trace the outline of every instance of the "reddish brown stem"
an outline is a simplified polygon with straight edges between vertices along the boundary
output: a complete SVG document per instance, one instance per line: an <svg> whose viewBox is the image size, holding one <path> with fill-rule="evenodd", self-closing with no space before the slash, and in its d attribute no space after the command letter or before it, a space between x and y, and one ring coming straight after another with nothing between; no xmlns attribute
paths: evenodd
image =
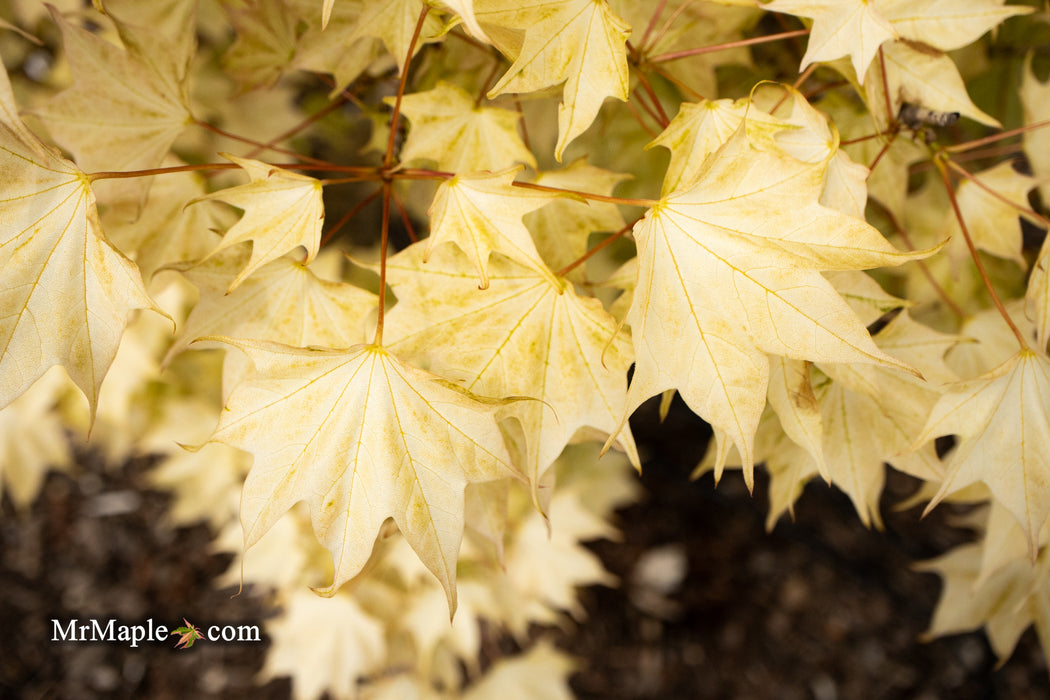
<svg viewBox="0 0 1050 700"><path fill-rule="evenodd" d="M628 101L626 105L633 115L641 128L647 132L651 138L657 138L658 133L647 124L646 123L641 113L638 109L634 101Z"/></svg>
<svg viewBox="0 0 1050 700"><path fill-rule="evenodd" d="M659 0L659 1L644 31L639 43L639 50L644 51L645 45L666 5L666 0Z"/></svg>
<svg viewBox="0 0 1050 700"><path fill-rule="evenodd" d="M258 149L268 150L315 164L328 165L326 161L318 159L287 149L267 144L229 132L203 121L195 121L197 125L217 135L254 146Z"/></svg>
<svg viewBox="0 0 1050 700"><path fill-rule="evenodd" d="M946 189L955 215L977 270L997 309L1015 336L1020 345L1022 350L1028 350L1029 346L1023 335L1010 316L998 294L991 283L990 279L973 241L958 204L955 191L947 168L944 163L942 156L938 155L934 161Z"/></svg>
<svg viewBox="0 0 1050 700"><path fill-rule="evenodd" d="M358 214L380 194L381 189L377 189L356 205L339 219L339 221L328 230L321 239L320 245L323 246L332 240L337 232L343 228L350 220Z"/></svg>
<svg viewBox="0 0 1050 700"><path fill-rule="evenodd" d="M576 196L589 200L619 204L640 206L650 208L658 204L658 200L623 198L590 193L576 190L572 190L552 187L531 183L517 181L510 184L516 187L558 194L564 194Z"/></svg>
<svg viewBox="0 0 1050 700"><path fill-rule="evenodd" d="M703 54L710 53L741 47L759 44L806 35L810 33L810 29L801 29L770 35L734 41L721 44L666 53L651 57L649 61L655 63L672 61Z"/></svg>
<svg viewBox="0 0 1050 700"><path fill-rule="evenodd" d="M1007 138L1048 126L1050 126L1050 120L1045 120L1039 122L985 137L948 147L945 150L950 153L959 153Z"/></svg>
<svg viewBox="0 0 1050 700"><path fill-rule="evenodd" d="M380 244L380 271L378 309L378 318L373 345L381 346L382 342L385 314L386 282L388 241L389 237L389 222L391 191L391 181L384 181L382 187L381 239Z"/></svg>
<svg viewBox="0 0 1050 700"><path fill-rule="evenodd" d="M265 144L261 144L247 153L245 157L253 158L262 151L272 149L275 145L288 139L320 120L343 105L348 99L344 93L328 104L322 109L303 120L298 124L273 138Z"/></svg>
<svg viewBox="0 0 1050 700"><path fill-rule="evenodd" d="M582 256L557 272L557 276L564 277L570 272L584 263L594 255L631 231L639 219L636 219L590 249Z"/></svg>
<svg viewBox="0 0 1050 700"><path fill-rule="evenodd" d="M229 170L241 167L233 163L219 163L215 164L185 165L130 171L103 171L86 174L90 181L108 179L124 179L185 172Z"/></svg>
<svg viewBox="0 0 1050 700"><path fill-rule="evenodd" d="M946 162L949 168L972 182L977 186L999 200L1020 212L1036 220L1045 227L1050 227L1050 221L1030 208L1018 204L1010 200L984 183L974 175L950 159L947 159Z"/></svg>
<svg viewBox="0 0 1050 700"><path fill-rule="evenodd" d="M398 88L392 113L389 136L383 162L384 169L388 169L394 162L394 148L400 116L401 105L407 84L408 69L427 14L430 6L424 4L416 23L408 48L404 68L400 77ZM382 321L382 314L380 314L380 329Z"/></svg>
<svg viewBox="0 0 1050 700"><path fill-rule="evenodd" d="M657 121L663 129L670 123L670 119L664 110L660 101L647 77L642 73L638 71L637 75L640 83L652 102L658 114Z"/></svg>
<svg viewBox="0 0 1050 700"><path fill-rule="evenodd" d="M400 214L404 226L411 242L415 244L419 240L411 221L407 211L400 200L396 193L392 191L392 198Z"/></svg>

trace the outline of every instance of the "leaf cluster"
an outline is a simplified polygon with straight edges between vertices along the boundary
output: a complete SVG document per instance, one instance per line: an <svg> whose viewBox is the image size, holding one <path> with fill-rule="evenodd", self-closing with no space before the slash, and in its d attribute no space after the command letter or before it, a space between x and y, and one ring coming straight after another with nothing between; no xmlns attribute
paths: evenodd
<svg viewBox="0 0 1050 700"><path fill-rule="evenodd" d="M271 586L284 609L264 675L294 674L297 697L489 697L503 687L523 697L566 697L569 663L545 643L482 672L477 663L481 625L499 625L524 643L530 626L578 613L575 586L612 580L579 541L614 534L608 516L633 494L624 466L643 464L627 420L644 401L679 395L716 433L696 472L739 467L750 487L757 464L771 473L770 527L816 476L847 492L863 522L878 527L886 464L924 482L914 501L980 503L967 523L982 539L924 565L947 582L930 634L985 626L1003 658L1031 623L1050 647L1050 249L1045 202L1050 190L1050 89L1043 74L1046 9L996 0L658 0L389 0L98 0L94 8L16 0L0 19L0 289L0 475L18 506L31 500L45 468L70 464L56 432L71 426L117 459L140 453L164 454L155 482L177 494L176 520L205 518L223 532L219 545L242 551L239 580ZM304 661L320 630L326 652Z"/></svg>

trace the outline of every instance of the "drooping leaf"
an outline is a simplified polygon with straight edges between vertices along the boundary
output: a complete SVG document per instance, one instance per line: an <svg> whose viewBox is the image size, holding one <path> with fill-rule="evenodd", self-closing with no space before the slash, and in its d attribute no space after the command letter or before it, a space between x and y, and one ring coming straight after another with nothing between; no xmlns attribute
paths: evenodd
<svg viewBox="0 0 1050 700"><path fill-rule="evenodd" d="M578 296L571 285L542 267L495 256L489 261L491 286L480 292L458 251L447 248L423 264L420 243L393 257L387 265L390 284L401 301L390 314L387 341L394 352L425 361L432 371L463 382L468 390L490 396L530 396L540 401L519 401L507 410L522 422L528 454L527 473L539 505L545 505L537 491L544 473L579 430L589 429L607 434L616 430L626 391L626 373L631 360L627 338L616 332L616 324L597 300ZM638 458L630 432L625 429L618 441L637 467Z"/></svg>
<svg viewBox="0 0 1050 700"><path fill-rule="evenodd" d="M401 109L412 127L401 153L402 163L409 164L425 161L433 161L440 170L456 173L466 173L485 170L500 171L520 163L535 167L537 162L518 134L517 126L520 116L517 112L499 108L478 106L467 92L449 83L440 82L433 90L404 96Z"/></svg>
<svg viewBox="0 0 1050 700"><path fill-rule="evenodd" d="M62 30L65 50L74 72L74 85L53 98L37 111L54 139L73 154L78 166L87 171L141 170L158 166L167 155L173 141L193 119L188 107L185 81L193 45L179 49L165 41L163 34L155 32L147 38L147 29L117 23L125 48L119 48L93 33L73 24L52 7L53 18ZM147 180L130 180L119 187L143 195L148 184ZM181 36L193 34L185 27ZM188 23L193 17L192 13L184 19Z"/></svg>
<svg viewBox="0 0 1050 700"><path fill-rule="evenodd" d="M89 180L82 171L44 146L21 122L5 71L0 77L0 257L4 262L0 270L0 408L7 405L27 389L53 365L62 365L87 397L92 414L96 407L99 387L113 359L130 312L138 307L158 310L145 289L136 266L111 246L102 233Z"/></svg>
<svg viewBox="0 0 1050 700"><path fill-rule="evenodd" d="M305 265L313 260L319 249L324 216L321 183L316 179L288 171L259 161L226 154L227 158L243 168L251 178L249 183L211 193L196 201L219 200L244 209L244 215L224 236L220 244L210 253L209 257L231 246L251 240L253 245L251 259L236 278L231 282L227 292L232 292L257 269L301 246L306 249Z"/></svg>
<svg viewBox="0 0 1050 700"><path fill-rule="evenodd" d="M488 288L488 268L490 253L496 251L521 262L531 262L543 266L531 236L522 221L524 215L549 203L554 199L554 195L510 186L521 167L499 172L455 177L439 185L429 212L432 222L431 234L427 240L423 260L427 260L437 246L445 242L453 242L465 252L477 271L478 288Z"/></svg>
<svg viewBox="0 0 1050 700"><path fill-rule="evenodd" d="M1029 542L1029 550L1034 558L1036 537L1050 515L1050 360L1044 354L1023 350L1001 365L981 377L952 386L936 405L915 445L919 445L941 435L957 435L960 441L948 460L946 478L927 511L951 493L975 482L982 482L990 488L995 499L1009 510L1021 525Z"/></svg>
<svg viewBox="0 0 1050 700"><path fill-rule="evenodd" d="M318 593L329 596L364 567L384 519L392 518L421 560L444 586L451 611L455 610L456 561L463 528L463 494L467 482L491 480L511 475L509 458L493 414L500 402L484 402L453 384L405 364L379 346L356 346L344 351L294 348L267 342L225 339L249 356L257 371L233 390L212 439L244 449L256 457L243 489L241 519L248 549L297 501L307 500L316 536L334 556L334 581Z"/></svg>
<svg viewBox="0 0 1050 700"><path fill-rule="evenodd" d="M867 0L775 0L762 6L766 10L810 18L814 20L806 51L799 69L803 70L812 63L829 61L848 56L858 76L863 76L879 48L884 42L898 37L897 31L880 11L878 3Z"/></svg>
<svg viewBox="0 0 1050 700"><path fill-rule="evenodd" d="M868 363L905 367L876 347L853 312L819 272L896 265L914 256L897 251L866 223L819 205L823 167L803 163L775 150L753 146L743 128L711 158L692 189L664 197L634 229L638 247L638 282L627 320L632 329L637 366L628 394L627 415L649 397L676 387L692 410L726 433L741 452L747 480L751 483L752 441L765 401L768 376L766 352L800 360Z"/></svg>
<svg viewBox="0 0 1050 700"><path fill-rule="evenodd" d="M475 15L482 24L489 23L525 32L524 41L513 57L514 62L489 93L490 98L507 93L527 93L564 83L562 103L559 108L559 136L554 156L560 162L566 146L590 126L607 96L626 101L628 93L628 74L625 44L631 28L609 8L605 0L530 0L516 3L508 7L491 0L475 1Z"/></svg>

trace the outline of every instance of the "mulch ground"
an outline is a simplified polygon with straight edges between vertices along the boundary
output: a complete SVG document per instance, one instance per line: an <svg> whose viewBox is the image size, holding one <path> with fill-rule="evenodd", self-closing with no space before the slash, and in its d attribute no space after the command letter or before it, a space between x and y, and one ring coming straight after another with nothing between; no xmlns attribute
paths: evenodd
<svg viewBox="0 0 1050 700"><path fill-rule="evenodd" d="M968 540L970 534L947 525L948 508L940 508L920 522L918 510L898 512L890 507L917 487L909 478L892 473L886 489L884 533L863 528L846 496L820 483L810 484L799 503L795 522L781 521L771 533L765 532L765 481L759 478L752 498L737 474L728 474L716 490L708 477L691 483L687 477L702 451L704 425L679 406L662 426L655 423L655 407L647 404L632 423L646 456L642 500L618 513L622 542L599 541L590 545L625 585L617 588L592 587L580 593L588 616L557 631L539 630L580 660L572 684L579 698L678 698L889 699L1050 698L1047 666L1032 629L1024 635L1015 653L1000 669L983 634L974 633L921 642L941 588L938 577L911 571L910 565ZM136 624L148 618L168 622L184 617L229 624L262 623L268 601L249 592L235 598L212 582L227 567L230 557L208 554L211 534L205 525L173 530L162 523L169 497L145 489L146 459L107 469L93 455L83 455L76 477L52 473L31 512L19 516L5 499L0 520L0 696L26 698L289 698L288 680L253 685L268 644L202 644L187 653L167 644L126 645L50 643L51 619L117 618ZM631 584L642 556L666 548L686 562L684 581L666 596L670 604L659 610L640 602ZM506 649L511 644L505 639L486 644L485 649Z"/></svg>

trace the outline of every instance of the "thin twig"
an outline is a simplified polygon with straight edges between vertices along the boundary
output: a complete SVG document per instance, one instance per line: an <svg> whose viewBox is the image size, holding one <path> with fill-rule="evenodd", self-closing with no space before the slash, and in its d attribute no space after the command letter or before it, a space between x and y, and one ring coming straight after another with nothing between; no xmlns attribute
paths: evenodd
<svg viewBox="0 0 1050 700"><path fill-rule="evenodd" d="M564 277L571 271L584 263L594 255L631 231L640 218L639 217L599 243L587 251L578 259L563 268L555 274L559 277Z"/></svg>
<svg viewBox="0 0 1050 700"><path fill-rule="evenodd" d="M946 159L938 155L934 160L935 164L947 191L954 212L975 265L983 282L999 312L1012 331L1023 350L1029 349L1028 343L1010 316L991 282L986 270L977 250L960 209L948 170L944 163Z"/></svg>
<svg viewBox="0 0 1050 700"><path fill-rule="evenodd" d="M382 190L377 188L364 199L356 205L339 219L339 221L335 224L325 233L320 242L321 247L326 245L335 235L342 228L355 216L359 213L379 195Z"/></svg>
<svg viewBox="0 0 1050 700"><path fill-rule="evenodd" d="M654 63L672 61L703 54L717 52L729 49L759 44L806 35L810 33L810 29L801 29L770 35L734 41L721 44L666 53L649 58L649 61Z"/></svg>

